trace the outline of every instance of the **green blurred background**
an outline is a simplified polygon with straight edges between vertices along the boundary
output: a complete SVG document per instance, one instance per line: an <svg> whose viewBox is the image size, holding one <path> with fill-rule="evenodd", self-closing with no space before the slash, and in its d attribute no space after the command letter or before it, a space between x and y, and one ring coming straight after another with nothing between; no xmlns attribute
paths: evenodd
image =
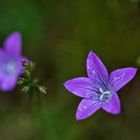
<svg viewBox="0 0 140 140"><path fill-rule="evenodd" d="M76 77L82 76L86 76L86 70L85 65L87 56L89 51L92 50L98 54L105 64L110 72L115 69L129 66L138 67L140 63L140 5L138 1L134 0L38 0L0 0L0 45L11 32L18 31L22 32L23 42L23 54L38 64L37 66L35 74L47 88L47 96L41 94L41 99L39 99L35 96L34 97L31 104L31 108L28 108L28 94L24 94L20 92L20 87L17 86L15 90L11 92L0 92L0 140L78 140L76 139L85 140L138 140L140 137L140 75L138 71L136 78L120 91L119 93L122 105L122 113L118 116L113 116L101 110L99 111L89 118L85 120L77 122L75 118L75 113L80 100L80 98L73 95L64 89L63 84L66 80ZM41 105L39 105L39 100L41 101Z"/></svg>

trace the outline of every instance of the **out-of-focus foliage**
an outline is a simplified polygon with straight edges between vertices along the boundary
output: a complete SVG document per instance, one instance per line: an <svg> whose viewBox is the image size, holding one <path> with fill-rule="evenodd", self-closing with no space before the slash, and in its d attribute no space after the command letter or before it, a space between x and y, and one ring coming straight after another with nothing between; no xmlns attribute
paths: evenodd
<svg viewBox="0 0 140 140"><path fill-rule="evenodd" d="M75 117L76 108L80 100L79 98L74 96L64 89L63 84L66 80L75 77L86 75L86 70L85 66L87 54L91 49L97 53L104 62L108 69L111 71L120 67L126 67L130 66L137 67L137 63L139 66L140 46L140 6L139 2L128 0L72 0L70 1L62 0L0 0L0 45L7 35L14 31L21 31L23 38L23 54L37 63L36 74L40 80L47 88L47 96L42 94L40 99L38 96L34 96L29 106L29 100L27 95L20 92L20 87L17 87L14 91L6 93L1 92L0 97L0 140L78 140L76 139L85 140L119 140L138 140L140 136L140 84L140 77L139 72L134 80L119 92L122 104L122 113L118 116L114 116L107 114L103 111L99 111L91 117L84 121L76 122Z"/></svg>

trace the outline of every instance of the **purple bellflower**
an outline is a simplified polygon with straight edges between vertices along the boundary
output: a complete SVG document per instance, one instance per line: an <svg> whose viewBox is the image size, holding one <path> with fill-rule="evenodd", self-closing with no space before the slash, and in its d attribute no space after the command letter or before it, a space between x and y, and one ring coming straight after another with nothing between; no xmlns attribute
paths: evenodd
<svg viewBox="0 0 140 140"><path fill-rule="evenodd" d="M131 80L132 80L136 73L137 69L135 68L128 68L118 69L114 71L109 75L107 69L99 58L94 52L90 51L90 52L87 59L87 63L86 65L88 78L86 77L82 77L71 79L64 83L65 88L70 92L74 94L83 98L79 105L78 110L77 108L76 118L77 120L81 120L86 118L90 116L94 113L101 108L109 113L114 114L119 114L120 112L120 101L117 93L119 90L121 88Z"/></svg>
<svg viewBox="0 0 140 140"><path fill-rule="evenodd" d="M23 70L22 61L27 61L28 63L28 59L22 56L21 51L22 53L22 43L21 36L19 32L14 32L5 40L3 48L0 48L0 90L4 91L8 91L14 89L16 85L17 80L19 75L23 74L24 71Z"/></svg>

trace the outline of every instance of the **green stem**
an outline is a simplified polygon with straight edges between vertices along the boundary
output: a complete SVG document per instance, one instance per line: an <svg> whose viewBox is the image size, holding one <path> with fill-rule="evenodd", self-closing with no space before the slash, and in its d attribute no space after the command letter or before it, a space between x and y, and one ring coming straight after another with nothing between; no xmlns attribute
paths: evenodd
<svg viewBox="0 0 140 140"><path fill-rule="evenodd" d="M38 108L41 112L41 97L40 93L36 92L36 95L38 103Z"/></svg>
<svg viewBox="0 0 140 140"><path fill-rule="evenodd" d="M30 110L31 108L32 101L33 95L33 88L31 88L31 89L28 96L28 104L27 109Z"/></svg>

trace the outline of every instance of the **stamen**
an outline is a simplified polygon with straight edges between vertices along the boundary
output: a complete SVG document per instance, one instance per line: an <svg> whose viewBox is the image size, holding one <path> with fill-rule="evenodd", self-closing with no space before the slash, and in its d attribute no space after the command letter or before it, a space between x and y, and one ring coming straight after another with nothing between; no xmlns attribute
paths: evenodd
<svg viewBox="0 0 140 140"><path fill-rule="evenodd" d="M107 101L108 100L112 97L112 95L111 91L105 91L105 92L101 89L103 88L99 88L100 92L102 93L100 97L99 98L100 101L103 102Z"/></svg>

